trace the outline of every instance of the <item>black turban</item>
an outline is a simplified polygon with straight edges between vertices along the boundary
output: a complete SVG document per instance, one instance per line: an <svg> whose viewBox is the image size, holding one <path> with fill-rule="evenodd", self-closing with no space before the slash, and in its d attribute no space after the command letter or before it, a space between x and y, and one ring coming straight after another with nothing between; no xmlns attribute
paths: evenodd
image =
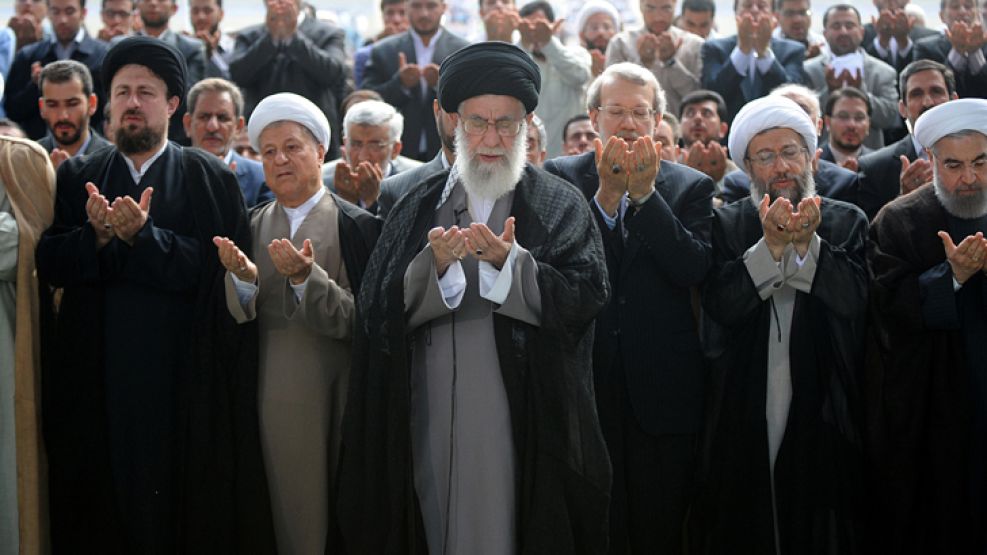
<svg viewBox="0 0 987 555"><path fill-rule="evenodd" d="M512 96L523 103L527 113L531 113L537 105L541 84L540 70L531 57L519 47L508 43L490 41L477 43L464 47L447 57L440 66L437 94L441 107L448 113L456 112L461 102L473 97L486 94Z"/></svg>
<svg viewBox="0 0 987 555"><path fill-rule="evenodd" d="M174 46L159 39L140 35L136 35L120 40L109 49L102 62L102 79L106 89L107 98L110 96L110 89L113 77L124 65L135 64L144 66L164 81L167 87L169 97L174 96L184 97L186 91L187 71L184 57Z"/></svg>

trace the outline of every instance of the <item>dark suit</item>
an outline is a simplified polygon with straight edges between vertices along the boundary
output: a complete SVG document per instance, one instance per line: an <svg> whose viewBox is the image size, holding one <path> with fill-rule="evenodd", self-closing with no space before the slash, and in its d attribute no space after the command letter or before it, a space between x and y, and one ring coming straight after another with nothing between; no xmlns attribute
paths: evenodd
<svg viewBox="0 0 987 555"><path fill-rule="evenodd" d="M112 144L92 129L90 129L90 135L91 139L88 145L86 145L85 150L80 150L75 156L87 155L95 152L105 147L113 146ZM53 137L50 133L37 141L48 153L51 153L57 146Z"/></svg>
<svg viewBox="0 0 987 555"><path fill-rule="evenodd" d="M947 65L954 72L956 80L956 92L960 98L987 98L987 64L977 73L972 73L969 67L961 71L954 67L948 60L948 54L953 47L944 34L937 34L922 39L916 42L914 47L915 59L929 59ZM982 52L987 56L987 45L981 47Z"/></svg>
<svg viewBox="0 0 987 555"><path fill-rule="evenodd" d="M266 186L263 165L258 162L246 158L233 151L231 161L236 163L236 175L244 200L245 204L248 208L275 198L273 192Z"/></svg>
<svg viewBox="0 0 987 555"><path fill-rule="evenodd" d="M857 174L830 161L820 160L814 176L816 191L819 196L856 204L859 184ZM723 180L723 195L724 203L727 204L750 197L750 177L742 170L737 170L726 175Z"/></svg>
<svg viewBox="0 0 987 555"><path fill-rule="evenodd" d="M399 76L399 52L404 54L408 64L418 64L412 35L410 30L374 43L364 72L362 87L378 92L384 100L401 112L404 118L404 128L402 136L403 155L422 161L427 161L434 157L441 147L431 103L436 97L435 89L429 87L424 96L419 85L406 90L402 85ZM441 34L436 40L432 63L439 65L448 55L469 44L466 40L443 28ZM426 136L426 147L424 151L420 148L423 128Z"/></svg>
<svg viewBox="0 0 987 555"><path fill-rule="evenodd" d="M909 33L909 37L913 44L912 48L906 56L898 56L896 60L892 60L889 51L888 56L882 56L873 45L876 35L876 30L871 22L864 25L864 37L861 45L870 55L878 58L895 68L896 71L900 73L903 68L913 61L921 58L916 55L915 44L918 41L926 37L938 34L938 32L929 28L916 26L911 29Z"/></svg>
<svg viewBox="0 0 987 555"><path fill-rule="evenodd" d="M380 192L377 203L378 208L377 214L381 219L385 219L389 211L400 198L414 187L423 182L430 176L444 169L442 158L443 154L441 150L432 160L411 170L384 179L381 183Z"/></svg>
<svg viewBox="0 0 987 555"><path fill-rule="evenodd" d="M711 263L709 239L714 185L710 177L677 163L663 162L655 182L656 192L638 209L630 208L611 231L593 200L599 181L593 152L545 161L545 170L574 183L589 201L603 237L612 299L596 319L593 361L597 408L614 469L611 515L611 553L673 553L681 550L681 533L692 481L695 439L703 417L704 366L690 289L701 284Z"/></svg>
<svg viewBox="0 0 987 555"><path fill-rule="evenodd" d="M729 115L728 122L732 120L743 105L752 100L765 96L774 88L785 83L794 83L801 84L806 82L803 66L805 47L800 43L786 39L771 38L770 48L775 58L769 71L763 74L758 72L753 81L745 75L739 74L734 66L730 56L738 42L737 35L729 37L707 40L703 45L701 53L702 59L702 88L713 90L722 95L726 101Z"/></svg>
<svg viewBox="0 0 987 555"><path fill-rule="evenodd" d="M862 208L870 221L884 205L899 196L901 188L900 181L901 166L900 156L905 155L911 163L918 158L910 133L900 140L874 152L860 158L858 170L860 180L857 205Z"/></svg>
<svg viewBox="0 0 987 555"><path fill-rule="evenodd" d="M5 83L4 107L8 117L21 125L30 139L39 140L48 133L47 125L41 117L38 104L41 93L38 87L31 79L31 67L34 62L39 62L44 66L57 60L55 47L57 39L52 38L26 46L16 54ZM107 45L91 37L87 33L72 54L71 59L81 62L88 67L93 78L94 91L99 99L99 105L91 120L92 127L100 129L103 121L102 113L105 97L100 73L102 61L108 49Z"/></svg>
<svg viewBox="0 0 987 555"><path fill-rule="evenodd" d="M820 156L820 160L824 160L829 162L836 163L835 157L832 151L831 146L828 141L821 145L822 152ZM858 158L875 151L865 145L861 145L861 149L859 153Z"/></svg>
<svg viewBox="0 0 987 555"><path fill-rule="evenodd" d="M348 72L345 62L345 36L342 30L327 23L306 17L289 43L285 45L275 45L264 23L251 27L239 33L229 68L232 79L242 89L245 99L245 115L248 119L256 105L265 97L280 92L292 92L309 99L325 113L332 130L328 159L337 158L339 154L339 140L342 128L339 116L339 104L344 94Z"/></svg>

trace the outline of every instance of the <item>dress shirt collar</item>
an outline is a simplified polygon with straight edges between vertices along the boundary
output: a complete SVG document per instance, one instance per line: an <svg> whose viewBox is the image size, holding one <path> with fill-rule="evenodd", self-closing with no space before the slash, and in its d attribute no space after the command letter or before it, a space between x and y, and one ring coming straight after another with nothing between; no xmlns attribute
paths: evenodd
<svg viewBox="0 0 987 555"><path fill-rule="evenodd" d="M325 187L319 187L317 191L307 200L296 208L290 208L281 204L281 206L285 213L289 221L290 231L290 236L293 237L295 233L311 210L322 200L326 192Z"/></svg>
<svg viewBox="0 0 987 555"><path fill-rule="evenodd" d="M166 139L160 149L143 164L140 170L136 169L132 160L128 156L121 153L130 173L132 178L136 184L140 184L140 182L143 177L156 160L162 156L169 144L169 143Z"/></svg>
<svg viewBox="0 0 987 555"><path fill-rule="evenodd" d="M59 60L63 60L71 58L72 54L77 50L85 37L85 31L81 26L76 35L69 44L65 45L56 40L55 43L55 48L56 56Z"/></svg>

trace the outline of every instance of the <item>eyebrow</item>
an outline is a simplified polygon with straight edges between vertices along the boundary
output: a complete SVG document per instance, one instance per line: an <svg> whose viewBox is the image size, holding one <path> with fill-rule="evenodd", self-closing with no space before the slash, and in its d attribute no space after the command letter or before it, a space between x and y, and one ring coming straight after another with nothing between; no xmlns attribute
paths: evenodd
<svg viewBox="0 0 987 555"><path fill-rule="evenodd" d="M965 161L960 159L952 158L945 158L943 161L944 164L948 164L952 163L955 164L962 163ZM974 163L981 161L987 160L987 153L982 153L976 157L969 162Z"/></svg>

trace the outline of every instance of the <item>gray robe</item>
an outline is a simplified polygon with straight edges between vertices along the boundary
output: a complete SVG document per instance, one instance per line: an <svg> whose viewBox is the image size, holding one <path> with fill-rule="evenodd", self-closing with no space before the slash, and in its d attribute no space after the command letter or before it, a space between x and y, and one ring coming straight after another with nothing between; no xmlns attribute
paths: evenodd
<svg viewBox="0 0 987 555"><path fill-rule="evenodd" d="M14 351L16 308L16 284L18 253L18 228L9 199L6 194L4 185L0 182L0 553L17 553L19 540L18 523L18 494L14 395L15 388Z"/></svg>
<svg viewBox="0 0 987 555"><path fill-rule="evenodd" d="M458 307L450 308L444 300L430 247L426 246L407 268L404 281L406 315L414 336L411 378L411 432L415 490L419 501L429 553L434 554L511 554L516 552L516 460L508 401L495 342L493 312L539 326L541 301L536 278L536 264L530 253L519 246L511 268L510 289L503 304L498 305L482 297L479 290L479 262L470 255L461 260L467 286ZM467 208L467 195L459 183L433 217L433 226L467 226L474 220ZM495 234L501 234L513 200L513 192L497 200L486 223Z"/></svg>
<svg viewBox="0 0 987 555"><path fill-rule="evenodd" d="M249 254L258 267L259 290L246 306L241 306L232 278L226 275L227 306L237 322L259 319L259 374L258 393L261 437L279 553L324 553L332 507L328 494L336 474L340 445L340 432L350 365L350 340L355 307L338 237L338 209L331 195L327 194L310 211L291 239L298 249L306 239L312 240L315 262L299 303L286 277L277 273L266 247L272 240L289 237L289 221L280 204L274 201L252 212L251 227L254 251Z"/></svg>

